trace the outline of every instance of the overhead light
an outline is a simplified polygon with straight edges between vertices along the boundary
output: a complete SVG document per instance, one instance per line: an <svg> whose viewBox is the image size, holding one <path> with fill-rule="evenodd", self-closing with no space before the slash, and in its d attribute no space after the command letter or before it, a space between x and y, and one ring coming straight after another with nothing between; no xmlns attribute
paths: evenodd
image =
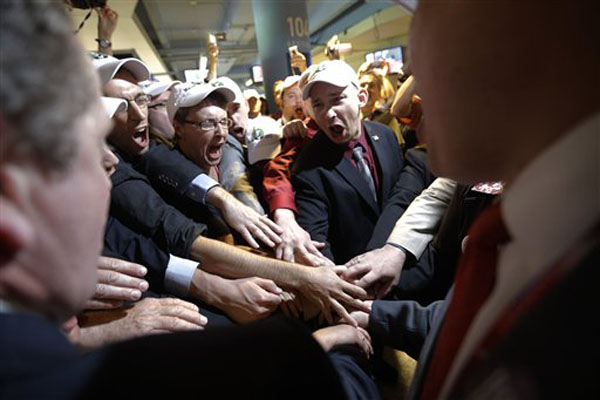
<svg viewBox="0 0 600 400"><path fill-rule="evenodd" d="M192 6L194 6L198 5L198 1L196 0L189 0L189 4Z"/></svg>

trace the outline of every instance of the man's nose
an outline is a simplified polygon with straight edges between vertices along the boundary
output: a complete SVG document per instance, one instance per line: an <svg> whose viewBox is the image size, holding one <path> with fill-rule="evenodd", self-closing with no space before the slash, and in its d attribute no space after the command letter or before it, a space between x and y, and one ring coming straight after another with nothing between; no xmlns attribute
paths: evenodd
<svg viewBox="0 0 600 400"><path fill-rule="evenodd" d="M146 118L147 117L143 110L138 106L138 104L133 101L130 101L128 111L129 109L129 118L130 118L134 120L142 120Z"/></svg>

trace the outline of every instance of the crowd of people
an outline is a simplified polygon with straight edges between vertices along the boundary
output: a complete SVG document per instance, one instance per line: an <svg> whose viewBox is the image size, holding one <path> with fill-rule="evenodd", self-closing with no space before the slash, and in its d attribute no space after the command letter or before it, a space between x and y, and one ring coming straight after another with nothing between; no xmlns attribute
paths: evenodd
<svg viewBox="0 0 600 400"><path fill-rule="evenodd" d="M157 82L141 59L112 57L112 38L119 16L107 6L98 10L98 52L86 53L73 33L63 1L7 0L0 5L1 149L0 172L0 398L101 398L118 394L212 397L381 399L380 384L390 376L381 354L384 346L402 350L418 362L407 398L588 398L599 392L597 328L587 323L595 308L593 281L598 281L600 209L600 121L597 5L592 3L534 4L419 2L410 35L410 66L393 75L385 61L369 62L355 70L330 49L327 60L310 66L298 52L291 62L302 74L284 77L272 88L279 110L268 115L259 93L244 91L229 77L217 75L218 47L210 47L211 69L205 82ZM548 61L549 54L565 58L563 64Z"/></svg>

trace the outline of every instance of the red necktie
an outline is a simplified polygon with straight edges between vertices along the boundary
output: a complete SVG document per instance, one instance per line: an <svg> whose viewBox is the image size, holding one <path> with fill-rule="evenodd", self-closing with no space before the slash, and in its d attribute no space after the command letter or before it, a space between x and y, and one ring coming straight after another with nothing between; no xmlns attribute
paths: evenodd
<svg viewBox="0 0 600 400"><path fill-rule="evenodd" d="M474 317L491 292L495 282L498 247L509 239L508 233L502 221L500 207L500 203L495 203L482 212L469 231L468 243L465 252L459 262L453 295L451 300L435 346L434 352L423 389L422 399L435 399L439 394L442 386L460 345Z"/></svg>

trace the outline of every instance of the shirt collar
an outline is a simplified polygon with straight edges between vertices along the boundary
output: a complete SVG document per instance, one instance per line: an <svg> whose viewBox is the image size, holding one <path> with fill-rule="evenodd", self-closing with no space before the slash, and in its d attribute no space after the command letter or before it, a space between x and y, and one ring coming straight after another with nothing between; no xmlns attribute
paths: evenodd
<svg viewBox="0 0 600 400"><path fill-rule="evenodd" d="M367 149L368 144L364 133L364 129L362 121L361 120L360 126L360 130L359 137L348 142L347 145L348 150L352 150L359 142L363 147L365 149Z"/></svg>
<svg viewBox="0 0 600 400"><path fill-rule="evenodd" d="M528 265L537 266L545 266L554 262L579 238L591 229L600 217L600 138L598 131L600 124L600 112L576 126L544 151L529 164L506 190L502 204L502 209L507 228L516 244L520 244L528 251L524 256Z"/></svg>

